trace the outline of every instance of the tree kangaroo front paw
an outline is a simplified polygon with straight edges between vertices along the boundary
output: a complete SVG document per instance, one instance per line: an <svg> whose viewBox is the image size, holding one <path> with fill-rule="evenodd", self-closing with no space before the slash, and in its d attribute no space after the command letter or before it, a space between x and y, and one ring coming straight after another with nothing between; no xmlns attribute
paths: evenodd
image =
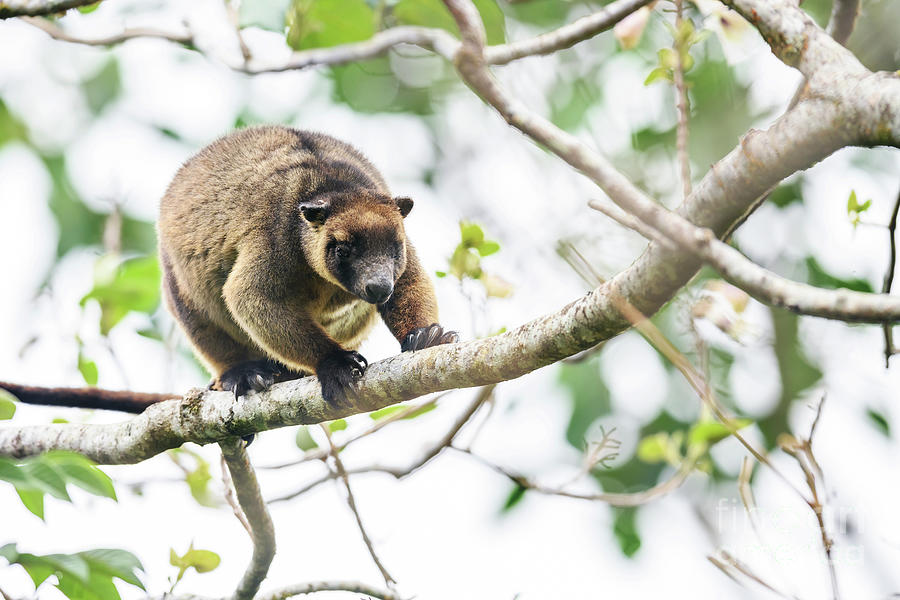
<svg viewBox="0 0 900 600"><path fill-rule="evenodd" d="M347 390L353 382L361 378L367 367L367 360L356 351L338 350L326 356L320 360L316 368L316 374L320 382L323 397L326 402L333 406L339 406L346 405L347 397Z"/></svg>
<svg viewBox="0 0 900 600"><path fill-rule="evenodd" d="M441 325L435 323L429 326L417 328L413 330L405 336L401 345L401 351L414 351L438 345L459 342L459 336L457 332L453 331L444 331Z"/></svg>
<svg viewBox="0 0 900 600"><path fill-rule="evenodd" d="M241 363L227 370L211 383L210 388L227 391L233 391L236 400L251 390L256 391L263 391L269 388L284 371L282 366L272 360L258 360Z"/></svg>

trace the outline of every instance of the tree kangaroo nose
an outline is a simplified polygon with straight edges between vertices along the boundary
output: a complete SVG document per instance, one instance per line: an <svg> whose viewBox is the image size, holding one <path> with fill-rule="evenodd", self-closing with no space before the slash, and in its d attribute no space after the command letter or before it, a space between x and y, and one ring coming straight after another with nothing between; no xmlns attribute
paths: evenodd
<svg viewBox="0 0 900 600"><path fill-rule="evenodd" d="M393 291L393 284L389 281L374 281L367 284L365 288L368 301L374 304L380 304L386 301L391 295Z"/></svg>

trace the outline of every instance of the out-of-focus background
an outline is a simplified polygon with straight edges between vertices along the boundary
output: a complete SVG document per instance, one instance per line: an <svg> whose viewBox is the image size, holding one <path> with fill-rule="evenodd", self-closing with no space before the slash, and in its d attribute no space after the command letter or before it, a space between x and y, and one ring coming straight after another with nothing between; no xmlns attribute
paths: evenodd
<svg viewBox="0 0 900 600"><path fill-rule="evenodd" d="M603 192L509 127L462 84L442 58L404 46L381 58L345 66L249 76L229 68L243 60L225 5L218 1L117 0L57 21L70 34L90 38L141 25L193 33L196 51L161 39L135 39L108 49L60 42L20 19L0 23L0 381L180 393L209 379L159 303L154 226L159 199L180 164L204 145L235 128L261 123L282 123L332 134L359 147L380 169L395 192L416 199L406 227L427 269L434 274L443 322L467 339L494 334L560 308L592 288L569 263L581 254L598 277L608 278L637 258L646 242L586 206ZM407 594L422 598L771 597L759 586L741 587L706 559L722 547L781 589L805 599L831 593L818 526L808 506L768 469L756 468L756 533L738 496L737 477L746 451L731 437L715 444L682 488L637 510L523 491L471 456L449 450L403 482L377 472L352 477L356 501L383 561ZM777 449L778 434L807 435L821 397L827 395L813 447L827 483L827 515L841 590L850 598L883 598L900 591L900 534L897 430L900 378L896 358L886 370L882 329L801 317L734 296L706 272L652 320L711 380L721 402L752 423L743 430L799 488L805 483L795 461ZM677 370L636 333L629 331L578 362L563 362L497 387L494 400L459 437L478 455L548 486L577 477L602 427L619 441L618 456L592 466L572 490L636 491L671 476L703 414L698 400ZM42 521L24 506L12 485L0 481L0 545L15 541L20 552L44 554L117 547L135 553L145 567L144 584L156 596L169 589L178 571L169 558L193 546L218 553L222 565L204 575L189 571L175 589L180 593L230 594L251 555L250 541L223 500L217 447L189 447L133 466L103 467L115 482L118 502L71 488L72 503L47 497ZM671 4L658 3L633 48L609 32L551 56L527 58L494 70L503 83L529 106L602 151L639 185L668 206L679 203L673 86L664 80L645 85L663 47L672 47ZM783 183L735 234L736 245L754 261L789 277L827 287L880 291L889 259L888 222L900 185L900 153L895 149L846 149ZM720 4L706 1L686 4L687 18L712 34L690 48L695 63L686 75L692 108L689 151L695 180L736 145L747 128L766 128L788 106L800 76L777 60L752 28L724 17ZM380 583L338 482L330 481L295 499L272 504L279 551L264 589L310 580L351 579ZM464 389L440 399L436 409L371 435L342 454L347 467L403 466L443 434L476 391ZM244 0L238 15L255 60L276 64L296 49L317 44L296 22L300 3ZM523 39L599 9L600 1L480 1L491 43ZM866 0L849 47L871 69L900 69L897 2ZM296 427L260 434L248 451L258 468L301 459ZM259 469L264 495L275 499L327 473L323 464L312 461L279 470ZM429 24L431 2L411 0L367 4L361 0L344 4L338 16L351 22L359 10L381 10L400 23ZM18 405L12 423L117 422L119 414ZM34 587L23 568L0 561L0 587L14 597L29 597ZM361 350L371 363L399 351L387 329L381 325ZM372 426L372 416L358 415L332 427L338 442ZM472 266L465 245L482 234L500 246ZM824 25L831 9L829 0L806 0L802 7ZM38 589L37 598L62 598L50 581ZM119 583L123 598L143 597L138 588ZM309 428L312 443L324 444L323 432Z"/></svg>

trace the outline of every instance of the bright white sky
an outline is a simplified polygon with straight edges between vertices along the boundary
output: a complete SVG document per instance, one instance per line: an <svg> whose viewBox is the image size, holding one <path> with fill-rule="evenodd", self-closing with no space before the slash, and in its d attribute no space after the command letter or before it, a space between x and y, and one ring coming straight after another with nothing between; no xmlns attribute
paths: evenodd
<svg viewBox="0 0 900 600"><path fill-rule="evenodd" d="M226 131L244 108L266 120L292 119L296 126L330 132L359 146L380 168L396 193L416 198L407 227L429 271L441 269L458 239L459 218L479 220L504 249L485 265L514 283L518 292L507 300L492 300L474 322L465 296L450 280L437 281L443 322L470 337L556 310L585 291L581 282L555 256L554 243L563 236L584 236L600 271L609 275L634 260L643 243L584 206L599 191L514 133L465 89L450 99L436 120L437 138L414 116L360 115L329 101L329 81L314 71L243 78L226 67L161 41L133 41L114 50L122 69L124 93L99 119L92 120L76 83L102 66L103 51L58 43L22 22L0 22L0 94L45 148L65 148L73 184L92 207L107 211L109 198L118 198L132 216L154 220L159 198L181 161ZM680 491L640 511L643 546L633 561L622 557L610 530L611 512L601 504L531 494L506 518L498 513L511 484L466 456L446 453L434 464L402 483L377 474L355 477L353 490L380 555L405 594L424 599L658 597L686 598L757 597L730 582L707 561L717 531L733 553L778 584L807 598L824 597L829 589L817 531L809 511L767 472L760 472L754 486L769 552L761 552L729 487L709 494L704 477L696 474ZM173 369L161 347L135 334L144 323L132 316L112 332L112 345L125 370L122 374L99 341L96 306L81 311L77 302L90 287L95 251L74 252L53 272L52 295L32 296L53 261L57 231L47 204L50 182L39 160L23 146L0 149L0 257L5 293L0 294L0 379L48 385L79 385L74 334L79 334L99 366L101 387L177 391L205 383L202 376L182 361ZM897 430L898 369L884 373L879 329L806 320L801 332L826 375L829 396L816 447L833 493L832 507L853 517L858 534L837 536L842 590L852 598L877 597L900 588L897 500L897 444L877 434L865 420L865 406L878 406ZM73 505L47 499L46 524L26 511L9 485L0 484L0 544L16 540L21 551L45 553L114 546L134 551L144 563L148 588L157 595L168 589L170 547L181 553L191 544L220 553L223 565L208 575L188 574L177 590L215 596L231 593L250 556L250 541L227 507L216 510L197 506L168 456L160 456L139 465L105 468L117 482L118 504L75 491ZM778 265L780 258L811 251L832 273L880 281L888 254L882 228L849 226L844 208L850 189L875 201L865 220L885 224L897 190L898 152L853 150L839 153L811 170L806 193L811 211L763 206L737 235L743 250L767 266ZM381 584L338 485L327 484L296 500L273 506L279 549L264 590L309 580L354 579ZM475 448L481 455L550 483L563 481L577 471L581 457L563 441L571 404L556 386L554 368L500 386L496 408ZM657 413L672 384L654 353L634 334L610 343L601 360L623 436ZM610 153L626 149L635 126L672 119L664 86L643 87L638 62L626 55L608 62L603 76L617 78L617 94L607 94L583 135ZM440 435L471 397L471 390L455 393L425 418L396 426L347 452L346 465L404 464ZM732 381L740 408L753 415L779 395L777 367L765 340L770 328L766 311L752 304L749 314L760 340L738 355ZM152 14L138 11L124 22L176 28L184 9L202 47L217 57L238 58L221 9L215 0L198 1ZM797 76L773 58L754 36L734 53L758 107L784 106ZM501 70L504 82L540 111L554 58L528 60ZM67 28L88 34L120 28L126 11L143 3L123 0L62 21ZM275 464L297 456L292 429L261 434L250 450L255 465ZM295 489L324 471L321 464L259 472L267 498ZM15 423L43 423L56 416L95 422L120 420L120 415L21 407ZM32 587L21 568L0 566L0 581L5 592L24 597ZM362 349L370 362L397 352L396 343L382 327ZM258 53L276 60L286 51L276 38L252 31L247 37ZM738 469L743 451L729 440L715 449L714 458L726 470ZM880 174L859 170L853 160L865 153L879 153ZM812 412L800 402L791 419L805 433ZM439 149L433 188L420 183ZM677 190L673 169L659 178L662 189ZM158 133L152 125L174 130L186 141L181 144ZM218 451L200 448L218 476ZM351 418L349 433L366 428L369 418ZM696 414L697 407L665 406L675 414ZM131 492L128 483L146 482L141 497ZM799 474L786 462L781 467L801 485ZM61 597L45 585L39 598ZM138 598L133 588L122 585L124 598ZM37 335L37 342L22 354L23 344Z"/></svg>

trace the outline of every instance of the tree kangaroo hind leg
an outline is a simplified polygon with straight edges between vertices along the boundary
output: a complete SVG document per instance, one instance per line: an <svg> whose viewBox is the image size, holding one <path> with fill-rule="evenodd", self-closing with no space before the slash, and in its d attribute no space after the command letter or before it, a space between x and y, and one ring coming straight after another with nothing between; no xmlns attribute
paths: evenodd
<svg viewBox="0 0 900 600"><path fill-rule="evenodd" d="M171 271L166 268L163 283L164 297L170 311L181 324L189 341L214 376L208 388L226 391L233 391L236 399L251 389L257 391L265 389L277 380L285 380L293 377L278 378L283 376L286 369L276 362L269 359L259 350L238 341L225 331L213 323L204 312L193 306L181 293Z"/></svg>

